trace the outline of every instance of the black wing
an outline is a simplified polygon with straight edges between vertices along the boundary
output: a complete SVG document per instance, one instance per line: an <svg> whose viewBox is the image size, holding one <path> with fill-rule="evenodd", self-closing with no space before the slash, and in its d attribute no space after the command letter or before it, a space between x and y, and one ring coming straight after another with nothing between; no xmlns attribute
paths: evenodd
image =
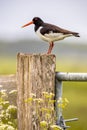
<svg viewBox="0 0 87 130"><path fill-rule="evenodd" d="M51 24L45 23L43 24L43 28L40 30L41 34L45 35L43 34L49 34L50 32L57 33L70 34L72 34L77 37L81 37L79 35L79 33L70 31L59 27Z"/></svg>

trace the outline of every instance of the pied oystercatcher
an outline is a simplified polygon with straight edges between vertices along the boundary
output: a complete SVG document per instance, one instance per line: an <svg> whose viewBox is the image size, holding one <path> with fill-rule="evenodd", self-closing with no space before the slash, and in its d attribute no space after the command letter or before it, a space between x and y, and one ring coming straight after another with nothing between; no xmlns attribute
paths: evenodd
<svg viewBox="0 0 87 130"><path fill-rule="evenodd" d="M81 37L79 35L79 33L70 31L65 29L63 29L57 26L51 24L45 23L42 19L38 17L34 17L31 22L28 23L22 26L22 28L27 26L31 24L34 24L35 25L34 29L36 33L39 37L45 41L49 42L50 46L49 44L49 48L47 54L50 54L52 50L54 45L54 41L57 41L62 40L67 37L73 36L77 37Z"/></svg>

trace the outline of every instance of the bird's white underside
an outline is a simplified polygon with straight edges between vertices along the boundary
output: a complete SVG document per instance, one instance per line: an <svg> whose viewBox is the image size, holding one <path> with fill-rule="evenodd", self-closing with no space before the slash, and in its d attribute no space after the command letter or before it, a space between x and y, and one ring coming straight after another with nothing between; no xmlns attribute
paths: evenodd
<svg viewBox="0 0 87 130"><path fill-rule="evenodd" d="M43 40L48 42L52 42L62 40L67 37L74 36L72 34L68 34L58 33L53 33L51 30L49 34L44 34L43 36L40 32L40 31L42 27L40 27L36 32L37 35Z"/></svg>

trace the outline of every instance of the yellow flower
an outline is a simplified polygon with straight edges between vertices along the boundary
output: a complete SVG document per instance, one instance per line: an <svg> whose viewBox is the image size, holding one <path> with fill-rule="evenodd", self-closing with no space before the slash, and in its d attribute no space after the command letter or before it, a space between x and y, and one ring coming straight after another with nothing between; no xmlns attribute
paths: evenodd
<svg viewBox="0 0 87 130"><path fill-rule="evenodd" d="M36 98L32 100L34 101L34 102L38 104L43 103L44 102L42 98Z"/></svg>
<svg viewBox="0 0 87 130"><path fill-rule="evenodd" d="M50 93L51 98L52 98L56 95L54 93Z"/></svg>
<svg viewBox="0 0 87 130"><path fill-rule="evenodd" d="M67 98L64 98L65 101L68 105L69 102Z"/></svg>
<svg viewBox="0 0 87 130"><path fill-rule="evenodd" d="M56 100L49 100L49 103L52 104L56 102Z"/></svg>
<svg viewBox="0 0 87 130"><path fill-rule="evenodd" d="M67 99L67 98L62 99L61 97L57 102L58 103L58 107L63 108L64 109L67 105L69 102Z"/></svg>
<svg viewBox="0 0 87 130"><path fill-rule="evenodd" d="M48 125L49 124L45 121L41 121L40 124L41 127L47 127Z"/></svg>
<svg viewBox="0 0 87 130"><path fill-rule="evenodd" d="M31 103L33 100L33 98L31 97L25 100L26 103Z"/></svg>
<svg viewBox="0 0 87 130"><path fill-rule="evenodd" d="M47 119L50 119L51 118L50 114L47 113L46 116Z"/></svg>
<svg viewBox="0 0 87 130"><path fill-rule="evenodd" d="M44 102L42 98L38 98L38 103L43 103Z"/></svg>
<svg viewBox="0 0 87 130"><path fill-rule="evenodd" d="M49 98L50 96L48 92L42 92L42 93L45 98Z"/></svg>
<svg viewBox="0 0 87 130"><path fill-rule="evenodd" d="M60 126L56 125L52 125L49 127L53 130L63 130Z"/></svg>
<svg viewBox="0 0 87 130"><path fill-rule="evenodd" d="M35 97L37 96L33 93L31 93L30 95L31 97Z"/></svg>

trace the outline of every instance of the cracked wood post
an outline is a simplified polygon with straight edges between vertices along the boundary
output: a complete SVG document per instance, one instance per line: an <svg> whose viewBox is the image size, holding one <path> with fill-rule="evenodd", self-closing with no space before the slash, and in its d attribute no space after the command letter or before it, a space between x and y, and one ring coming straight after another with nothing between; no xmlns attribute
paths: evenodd
<svg viewBox="0 0 87 130"><path fill-rule="evenodd" d="M31 107L33 107L28 104L30 103L25 103L25 100L29 98L30 94L32 93L36 94L36 97L40 98L42 94L43 91L49 92L53 92L54 94L55 84L55 55L51 54L50 55L44 54L43 55L39 54L26 54L18 53L17 58L17 86L18 94L17 98L18 116L18 130L39 130L38 124L34 127L32 123L32 111Z"/></svg>

